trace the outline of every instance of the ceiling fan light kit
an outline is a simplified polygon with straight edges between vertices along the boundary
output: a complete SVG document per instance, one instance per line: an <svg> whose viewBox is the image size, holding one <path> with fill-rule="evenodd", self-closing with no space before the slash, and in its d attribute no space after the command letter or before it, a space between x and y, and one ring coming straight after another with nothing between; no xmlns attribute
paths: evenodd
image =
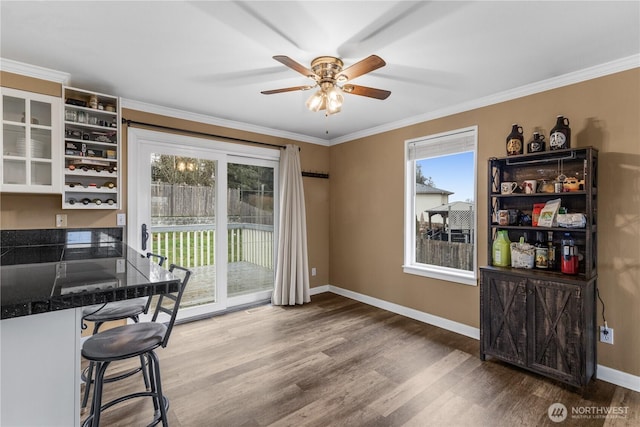
<svg viewBox="0 0 640 427"><path fill-rule="evenodd" d="M272 90L262 91L263 95L302 90L308 90L316 87L320 87L306 102L306 107L311 111L315 112L326 109L326 116L340 112L344 101L343 92L377 99L385 99L390 95L390 91L343 83L387 65L379 56L372 55L343 70L343 60L330 56L321 56L314 59L311 63L311 70L288 57L283 55L277 55L272 58L316 82L314 86L298 86ZM338 82L345 85L339 87Z"/></svg>

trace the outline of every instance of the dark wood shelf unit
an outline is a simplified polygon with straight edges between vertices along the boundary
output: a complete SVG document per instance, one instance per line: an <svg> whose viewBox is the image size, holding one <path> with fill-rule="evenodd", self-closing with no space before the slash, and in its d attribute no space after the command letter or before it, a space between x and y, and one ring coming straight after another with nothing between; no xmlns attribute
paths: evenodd
<svg viewBox="0 0 640 427"><path fill-rule="evenodd" d="M564 233L570 233L581 256L578 275L567 275L557 271L488 266L481 267L480 296L480 356L483 361L490 356L583 389L596 374L597 358L596 350L597 336L596 316L597 262L597 175L598 151L591 147L587 147L489 159L488 200L488 261L492 258L492 243L499 230L507 230L510 240L515 243L526 232L531 242L535 237L535 231L552 232L558 264L561 256L560 243ZM586 228L539 227L516 225L503 226L496 223L497 210L518 210L531 215L534 203L541 203L558 198L569 213L583 213L586 217ZM514 181L521 184L528 179L554 180L560 170L568 177L584 179L584 186L578 191L557 193L511 194L499 194L502 181Z"/></svg>

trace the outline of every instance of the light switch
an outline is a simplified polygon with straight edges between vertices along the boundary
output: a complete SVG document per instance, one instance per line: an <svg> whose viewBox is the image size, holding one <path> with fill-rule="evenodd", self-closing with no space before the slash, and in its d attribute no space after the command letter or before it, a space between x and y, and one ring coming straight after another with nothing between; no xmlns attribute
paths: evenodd
<svg viewBox="0 0 640 427"><path fill-rule="evenodd" d="M126 214L122 213L118 213L117 216L117 225L120 226L125 226L126 224Z"/></svg>

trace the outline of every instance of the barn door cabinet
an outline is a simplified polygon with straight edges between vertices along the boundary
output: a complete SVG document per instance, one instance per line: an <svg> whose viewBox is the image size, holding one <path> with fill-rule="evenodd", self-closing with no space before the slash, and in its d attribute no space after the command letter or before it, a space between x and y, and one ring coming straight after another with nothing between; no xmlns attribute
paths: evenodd
<svg viewBox="0 0 640 427"><path fill-rule="evenodd" d="M534 277L523 270L506 271L502 268L484 266L481 270L481 359L491 356L580 388L586 386L596 372L596 324L595 279L586 281L560 277L550 274Z"/></svg>
<svg viewBox="0 0 640 427"><path fill-rule="evenodd" d="M490 356L580 388L586 386L596 373L597 360L596 356L597 216L597 176L598 154L594 147L578 148L489 159L488 196L488 261L492 260L492 243L499 231L506 230L512 243L526 236L531 244L539 230L551 238L558 251L556 256L559 265L561 241L565 233L570 233L580 256L578 275L561 274L558 266L546 270L488 266L481 268L480 293L480 356L483 361ZM533 206L558 198L569 213L583 213L587 224L580 228L544 227L536 226L523 221L507 224L498 224L498 210L509 210L531 215ZM526 180L536 180L540 183L552 181L561 173L581 184L570 191L500 194L501 182L515 182L521 184Z"/></svg>

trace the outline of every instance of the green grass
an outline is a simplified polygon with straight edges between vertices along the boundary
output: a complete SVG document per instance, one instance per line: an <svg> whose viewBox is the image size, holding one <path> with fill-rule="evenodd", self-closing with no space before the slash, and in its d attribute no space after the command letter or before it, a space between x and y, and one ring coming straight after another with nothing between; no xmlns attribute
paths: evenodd
<svg viewBox="0 0 640 427"><path fill-rule="evenodd" d="M179 260L180 252L180 234L182 234L183 252L185 259L183 263L186 268L195 267L193 255L197 249L198 253L198 265L215 265L215 233L211 231L207 239L207 234L190 231L189 232L175 233L171 232L167 233L161 232L152 234L149 251L169 257L167 261L169 263ZM236 253L232 253L232 233L227 233L228 239L228 259L231 263L242 259L242 234L241 230L235 230ZM204 263L200 257L200 249L204 244ZM197 242L197 246L194 238L195 234L198 234ZM207 244L209 248L209 253L207 258ZM175 238L175 253L173 251ZM162 247L158 246L162 241ZM188 263L186 259L189 253ZM189 240L187 247L187 236Z"/></svg>

